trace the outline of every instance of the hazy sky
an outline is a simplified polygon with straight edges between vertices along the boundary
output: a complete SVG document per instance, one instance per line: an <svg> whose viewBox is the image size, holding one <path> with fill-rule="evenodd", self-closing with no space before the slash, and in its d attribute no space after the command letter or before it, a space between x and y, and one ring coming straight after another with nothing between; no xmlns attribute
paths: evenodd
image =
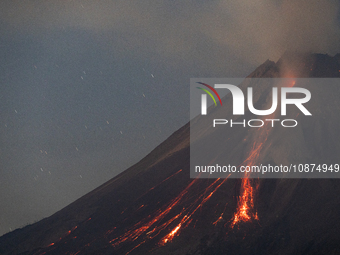
<svg viewBox="0 0 340 255"><path fill-rule="evenodd" d="M285 50L303 50L334 54L339 51L340 33L338 23L339 1L315 1L311 0L291 1L256 0L224 1L220 0L204 1L154 1L69 0L65 1L45 0L28 1L9 0L0 2L0 235L16 228L48 216L100 185L136 162L189 120L189 79L195 77L244 77L268 58L276 61Z"/></svg>

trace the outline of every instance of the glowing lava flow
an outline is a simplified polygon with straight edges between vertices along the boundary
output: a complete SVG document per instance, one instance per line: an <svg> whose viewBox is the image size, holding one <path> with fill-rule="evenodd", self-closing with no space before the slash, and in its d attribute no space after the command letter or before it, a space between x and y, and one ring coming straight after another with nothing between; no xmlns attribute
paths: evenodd
<svg viewBox="0 0 340 255"><path fill-rule="evenodd" d="M256 188L253 187L250 180L251 179L245 178L242 180L241 189L241 194L242 194L239 198L237 210L234 215L231 226L233 227L237 224L241 222L252 221L250 220L254 219L258 220L257 212L254 213L254 195Z"/></svg>
<svg viewBox="0 0 340 255"><path fill-rule="evenodd" d="M153 217L150 216L146 219L139 222L121 236L115 238L110 241L112 246L116 247L124 242L128 241L132 242L140 239L139 243L131 250L127 254L149 240L154 238L167 231L170 231L159 241L159 245L163 245L171 241L174 237L178 235L182 228L186 228L192 221L192 217L198 209L202 207L222 185L228 179L217 179L206 188L204 190L193 202L188 205L186 201L192 198L189 192L193 185L197 183L199 179L193 179L184 190L165 207L157 211ZM177 206L186 206L176 215L165 221L166 216ZM174 227L170 227L174 222L180 220Z"/></svg>
<svg viewBox="0 0 340 255"><path fill-rule="evenodd" d="M246 172L241 184L240 195L238 199L237 209L233 217L231 225L232 229L236 225L241 222L245 222L255 220L259 220L258 215L254 207L254 198L256 191L258 187L258 182L256 185L255 181L248 178L249 175ZM257 139L255 141L247 159L241 165L249 166L253 166L257 164L260 154L271 130L272 130L270 125L271 124L267 123L259 130L259 134L256 134ZM295 85L295 79L287 86L292 87ZM270 115L272 116L265 117L270 119L274 119L274 114Z"/></svg>
<svg viewBox="0 0 340 255"><path fill-rule="evenodd" d="M208 201L211 197L221 186L227 179L223 179L208 195L206 195L211 189L214 185L220 181L220 179L216 179L206 190L198 199L197 198L193 204L198 206L192 206L192 210L186 210L190 212L190 213L185 215L177 226L168 234L161 240L160 244L165 244L170 241L177 235L179 234L179 231L183 225L185 227L190 224L192 215Z"/></svg>
<svg viewBox="0 0 340 255"><path fill-rule="evenodd" d="M133 226L131 230L127 231L124 235L116 238L110 241L110 242L113 246L117 246L122 243L129 240L130 241L134 241L139 238L142 234L147 232L147 236L156 231L156 226L155 228L150 230L151 227L157 222L158 222L164 218L171 210L175 205L179 203L183 196L187 193L189 188L194 184L197 179L194 179L179 195L179 196L172 200L165 210L159 210L156 212L156 216L151 219L144 222L143 221L139 222Z"/></svg>
<svg viewBox="0 0 340 255"><path fill-rule="evenodd" d="M240 190L240 194L238 201L237 209L234 215L232 220L231 227L233 227L237 224L241 222L245 222L253 220L253 219L258 220L258 216L255 210L254 205L254 199L255 193L257 189L257 185L252 186L254 181L248 178L248 174L246 172L242 181ZM255 141L247 159L241 165L251 166L256 164L260 155L260 153L268 137L270 129L268 122L262 129L256 141Z"/></svg>
<svg viewBox="0 0 340 255"><path fill-rule="evenodd" d="M242 181L240 191L240 195L238 199L237 209L234 215L232 220L231 227L233 227L241 222L245 222L254 220L258 220L258 216L256 211L254 207L254 199L255 193L258 187L259 186L252 183L255 182L247 177L249 176L246 172ZM247 159L241 165L250 166L256 165L261 152L270 132L271 128L269 123L265 123L267 124L261 128L256 140L255 141Z"/></svg>

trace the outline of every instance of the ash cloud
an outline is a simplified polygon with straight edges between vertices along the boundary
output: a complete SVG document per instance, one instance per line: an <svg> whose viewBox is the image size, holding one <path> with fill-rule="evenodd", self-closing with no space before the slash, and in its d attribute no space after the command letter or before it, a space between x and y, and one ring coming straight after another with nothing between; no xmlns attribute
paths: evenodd
<svg viewBox="0 0 340 255"><path fill-rule="evenodd" d="M327 1L305 0L293 1L285 0L281 1L261 0L252 1L243 0L239 1L221 1L215 12L219 13L212 24L219 19L223 19L223 25L216 29L210 31L211 36L221 43L226 45L244 57L255 63L262 62L266 57L276 61L285 51L319 52L333 54L339 52L340 33L338 19L339 2L333 1Z"/></svg>
<svg viewBox="0 0 340 255"><path fill-rule="evenodd" d="M228 0L204 2L160 1L110 1L104 0L99 2L91 0L75 1L20 1L3 2L0 5L2 23L11 28L22 29L32 33L38 33L47 30L72 28L77 29L85 29L100 34L111 32L118 33L122 44L130 50L137 50L142 51L152 48L156 53L169 58L192 59L199 61L203 59L215 58L223 53L226 58L232 55L256 66L267 59L277 60L284 51L308 51L334 54L339 51L340 33L338 17L339 7L339 2L332 0L323 1L313 0L300 0L296 1L282 0L248 0L232 1Z"/></svg>

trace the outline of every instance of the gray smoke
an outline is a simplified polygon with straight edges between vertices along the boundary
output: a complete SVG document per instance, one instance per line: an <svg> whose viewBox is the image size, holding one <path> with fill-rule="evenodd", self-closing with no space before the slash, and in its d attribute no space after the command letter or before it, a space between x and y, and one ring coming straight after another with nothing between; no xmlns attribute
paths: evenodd
<svg viewBox="0 0 340 255"><path fill-rule="evenodd" d="M247 62L256 65L267 59L277 60L284 51L288 50L309 51L333 54L339 52L340 32L338 20L339 2L334 0L319 1L315 0L300 0L296 1L286 0L222 0L205 3L198 1L156 1L151 0L141 1L111 1L107 0L97 1L92 0L74 1L16 1L4 1L0 3L0 15L2 23L8 27L25 30L32 33L38 33L47 30L72 28L88 30L100 34L110 31L121 37L121 43L129 49L134 50L152 49L157 54L168 57L191 59L216 57L216 47L223 47L225 55L235 55Z"/></svg>

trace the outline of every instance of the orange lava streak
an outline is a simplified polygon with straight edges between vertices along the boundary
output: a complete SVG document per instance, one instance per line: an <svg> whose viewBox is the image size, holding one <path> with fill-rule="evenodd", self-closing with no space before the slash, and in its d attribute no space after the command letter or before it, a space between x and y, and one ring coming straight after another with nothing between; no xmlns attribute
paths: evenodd
<svg viewBox="0 0 340 255"><path fill-rule="evenodd" d="M192 220L191 218L193 214L207 202L216 191L226 180L226 179L221 180L217 179L212 183L196 198L194 202L190 203L187 207L183 208L181 212L168 220L162 223L166 215L176 206L182 204L186 205L185 201L191 197L188 195L189 189L199 180L194 178L185 189L164 208L157 211L153 217L149 216L148 218L137 223L123 235L111 240L110 242L115 248L124 242L128 241L132 242L135 241L144 234L144 237L140 241L130 252L138 247L149 239L152 239L168 228L169 225L180 219L180 220L175 226L167 235L163 237L159 243L159 245L163 245L171 241L174 237L178 235L181 229L186 227L190 224Z"/></svg>
<svg viewBox="0 0 340 255"><path fill-rule="evenodd" d="M242 180L240 194L237 209L234 215L232 220L231 227L233 227L241 222L245 222L253 220L259 220L258 215L254 208L254 197L257 187L253 187L251 182L248 178L248 174L246 173ZM269 132L272 130L269 123L266 123L264 127L261 128L258 135L258 139L255 141L251 150L248 157L241 165L251 166L256 164L264 145L268 138ZM294 79L288 85L288 87L293 87L296 83ZM266 118L274 118L274 116L269 116Z"/></svg>
<svg viewBox="0 0 340 255"><path fill-rule="evenodd" d="M259 220L258 219L257 213L254 208L254 195L256 188L253 187L251 182L248 177L247 172L242 180L239 199L238 202L237 209L233 217L231 226L233 227L237 224L241 222L245 222L250 221L253 219ZM241 164L249 166L255 165L262 149L264 144L267 140L268 134L264 129L261 133L259 138L263 142L254 142L253 147L248 158Z"/></svg>
<svg viewBox="0 0 340 255"><path fill-rule="evenodd" d="M171 241L177 232L181 227L181 223L180 223L174 228L176 229L174 229L163 239L163 243L168 243L166 242Z"/></svg>
<svg viewBox="0 0 340 255"><path fill-rule="evenodd" d="M171 241L175 236L179 234L179 230L183 227L185 227L189 225L191 221L190 219L194 213L206 203L211 197L220 187L227 179L227 178L220 182L206 197L206 193L221 179L216 179L212 184L208 186L203 194L199 196L200 197L194 201L193 205L197 204L202 198L202 200L190 213L185 215L177 226L168 234L164 237L162 239L159 245L163 245Z"/></svg>
<svg viewBox="0 0 340 255"><path fill-rule="evenodd" d="M190 182L188 186L174 199L171 201L169 206L163 211L159 210L156 212L156 216L150 220L145 222L141 221L137 223L133 226L131 230L127 231L124 235L116 238L110 241L110 242L113 246L117 246L122 243L126 241L134 241L139 238L142 234L146 232L157 222L158 222L164 218L171 210L182 198L188 191L191 186L198 180L194 178L194 180ZM151 233L154 232L153 229Z"/></svg>
<svg viewBox="0 0 340 255"><path fill-rule="evenodd" d="M254 199L253 201L254 193L254 189L251 184L250 180L248 178L244 178L242 181L241 188L241 194L242 194L239 198L237 210L234 215L234 217L231 225L233 227L237 224L241 222L245 222L250 221L254 219L258 220L257 212L254 213Z"/></svg>
<svg viewBox="0 0 340 255"><path fill-rule="evenodd" d="M231 226L233 227L237 224L241 222L245 222L250 221L253 219L258 220L257 213L254 208L254 198L256 187L253 187L251 182L248 177L247 172L242 180L239 199L237 209L234 215ZM269 131L264 127L261 131L259 138L259 141L255 141L247 159L241 164L249 166L255 165L260 155L260 153L268 137Z"/></svg>
<svg viewBox="0 0 340 255"><path fill-rule="evenodd" d="M219 221L223 220L223 212L218 219L214 222L213 221L213 225L215 225L216 226L218 222L221 222Z"/></svg>

